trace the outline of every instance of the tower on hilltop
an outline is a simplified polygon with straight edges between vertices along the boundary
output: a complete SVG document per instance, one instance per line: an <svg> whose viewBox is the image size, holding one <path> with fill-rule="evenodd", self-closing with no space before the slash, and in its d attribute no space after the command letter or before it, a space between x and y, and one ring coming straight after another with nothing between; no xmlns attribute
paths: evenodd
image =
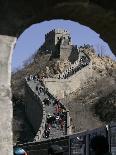
<svg viewBox="0 0 116 155"><path fill-rule="evenodd" d="M71 45L71 39L70 34L67 30L63 29L55 29L49 32L50 33L45 34L45 42L43 46L42 45L41 50L46 51L49 53L51 53L55 51L55 48L58 43L61 42L61 44L64 44Z"/></svg>
<svg viewBox="0 0 116 155"><path fill-rule="evenodd" d="M68 31L64 29L55 29L49 32L50 33L45 34L45 41L43 45L41 46L40 51L47 53L45 54L49 53L51 54L51 58L60 58L60 60L68 59L72 53L72 51L74 55L74 50L76 50L76 46L72 45L71 42L71 37L69 31Z"/></svg>

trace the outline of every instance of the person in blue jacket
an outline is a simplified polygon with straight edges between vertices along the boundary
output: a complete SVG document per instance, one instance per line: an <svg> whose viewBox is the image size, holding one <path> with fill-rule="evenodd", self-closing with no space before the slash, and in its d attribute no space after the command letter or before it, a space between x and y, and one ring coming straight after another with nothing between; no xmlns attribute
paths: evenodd
<svg viewBox="0 0 116 155"><path fill-rule="evenodd" d="M14 155L27 155L26 151L23 149L19 147L15 147L14 150Z"/></svg>

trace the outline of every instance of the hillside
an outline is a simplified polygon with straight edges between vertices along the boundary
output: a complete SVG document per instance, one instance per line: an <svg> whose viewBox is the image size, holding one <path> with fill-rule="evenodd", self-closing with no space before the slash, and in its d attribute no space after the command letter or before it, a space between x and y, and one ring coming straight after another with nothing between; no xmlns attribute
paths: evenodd
<svg viewBox="0 0 116 155"><path fill-rule="evenodd" d="M109 123L111 121L115 121L116 118L114 114L116 110L116 99L115 95L116 89L114 83L115 85L115 81L113 78L105 77L104 78L97 80L99 81L93 82L88 81L88 84L68 96L65 96L65 99L63 99L65 103L69 109L71 114L73 127L74 128L74 132L85 130L92 128L95 128L101 126L105 123Z"/></svg>
<svg viewBox="0 0 116 155"><path fill-rule="evenodd" d="M85 50L85 53L88 54L92 61L92 77L87 79L85 83L75 92L72 93L64 98L63 100L69 109L72 117L72 121L74 132L85 130L98 127L104 124L104 123L108 123L116 120L116 113L115 115L116 107L116 63L109 58L107 57L102 57L96 56L95 51Z"/></svg>
<svg viewBox="0 0 116 155"><path fill-rule="evenodd" d="M116 89L116 62L112 61L110 58L106 57L100 57L96 55L94 49L90 50L91 49L87 49L83 51L88 55L92 62L92 78L88 78L84 84L75 92L72 93L64 98L63 101L68 108L69 108L72 119L73 129L74 132L80 131L100 126L107 122L115 120L114 113L116 109L116 99L115 95ZM68 60L63 61L57 58L53 59L51 59L51 54L45 54L44 52L40 52L38 51L28 60L27 61L22 69L13 74L12 75L12 82L13 102L15 111L14 112L14 120L16 121L19 116L20 118L20 111L25 109L24 108L24 94L25 96L24 89L24 77L31 74L36 74L40 77L57 77L58 74L61 73L71 65L71 62ZM20 120L24 126L26 120L25 116L18 120L20 123ZM32 132L30 131L30 127L25 126L27 134L28 133ZM16 128L15 126L15 130L17 130L22 127L18 124ZM19 104L20 105L20 109L18 109Z"/></svg>

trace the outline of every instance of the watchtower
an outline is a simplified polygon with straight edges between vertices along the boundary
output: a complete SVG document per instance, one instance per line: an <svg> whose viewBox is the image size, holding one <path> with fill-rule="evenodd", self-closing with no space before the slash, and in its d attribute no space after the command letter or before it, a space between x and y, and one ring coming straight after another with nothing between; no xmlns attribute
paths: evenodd
<svg viewBox="0 0 116 155"><path fill-rule="evenodd" d="M43 46L42 45L41 50L45 51L47 53L52 53L54 55L57 50L58 52L58 46L63 45L71 45L71 39L70 34L67 30L63 29L55 29L49 32L50 33L45 34L45 42Z"/></svg>

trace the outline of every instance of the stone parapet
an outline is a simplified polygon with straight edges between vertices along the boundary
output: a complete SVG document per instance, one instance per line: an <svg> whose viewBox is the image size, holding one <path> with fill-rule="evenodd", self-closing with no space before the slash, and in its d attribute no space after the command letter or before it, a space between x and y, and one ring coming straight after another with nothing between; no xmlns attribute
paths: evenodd
<svg viewBox="0 0 116 155"><path fill-rule="evenodd" d="M29 82L27 82L25 83L26 87L26 90L29 96L31 96L32 100L34 101L33 104L30 100L31 103L29 105L26 101L26 106L25 106L27 117L29 120L36 134L35 139L34 137L34 141L39 141L41 138L45 129L46 117L45 105L44 104L40 99L38 95L34 92L32 88L30 87ZM33 106L34 107L35 105L35 108L29 108L29 106ZM37 116L36 117L36 118L33 117ZM36 119L36 121L33 120ZM38 103L38 107L37 105ZM38 114L39 112L39 116Z"/></svg>
<svg viewBox="0 0 116 155"><path fill-rule="evenodd" d="M92 61L90 61L89 64L74 74L67 79L61 79L49 78L45 78L43 82L44 82L46 88L47 87L49 91L49 92L55 96L57 96L57 97L62 99L63 97L64 99L65 94L68 95L71 93L72 93L79 89L84 83L85 81L86 83L87 79L92 77Z"/></svg>

